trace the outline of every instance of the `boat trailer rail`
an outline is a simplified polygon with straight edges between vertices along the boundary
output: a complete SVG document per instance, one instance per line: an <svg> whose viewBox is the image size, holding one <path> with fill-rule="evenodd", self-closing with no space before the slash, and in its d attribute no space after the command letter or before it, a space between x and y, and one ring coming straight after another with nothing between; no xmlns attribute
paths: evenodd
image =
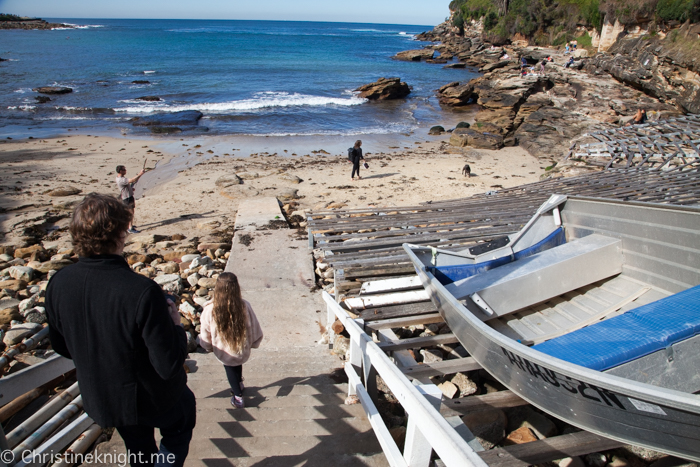
<svg viewBox="0 0 700 467"><path fill-rule="evenodd" d="M487 467L487 465L472 448L454 429L439 412L442 393L435 385L413 385L364 330L364 323L362 319L354 319L326 292L321 293L327 305L328 329L337 317L350 335L349 360L345 365L345 371L349 380L348 396L357 396L368 418L389 463L393 467L427 467L430 463L433 449L447 467L456 466ZM403 454L399 449L377 410L375 402L377 398L376 375L380 376L407 413L408 420Z"/></svg>

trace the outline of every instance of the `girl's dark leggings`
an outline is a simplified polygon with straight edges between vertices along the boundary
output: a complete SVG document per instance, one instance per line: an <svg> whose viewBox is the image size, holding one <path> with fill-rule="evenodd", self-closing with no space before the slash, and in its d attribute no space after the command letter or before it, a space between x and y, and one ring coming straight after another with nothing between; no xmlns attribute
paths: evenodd
<svg viewBox="0 0 700 467"><path fill-rule="evenodd" d="M359 160L355 162L353 162L353 168L351 178L354 178L356 173L359 178L360 174L360 162Z"/></svg>
<svg viewBox="0 0 700 467"><path fill-rule="evenodd" d="M235 396L242 397L241 385L242 377L242 365L234 366L230 366L224 365L227 377L232 391Z"/></svg>

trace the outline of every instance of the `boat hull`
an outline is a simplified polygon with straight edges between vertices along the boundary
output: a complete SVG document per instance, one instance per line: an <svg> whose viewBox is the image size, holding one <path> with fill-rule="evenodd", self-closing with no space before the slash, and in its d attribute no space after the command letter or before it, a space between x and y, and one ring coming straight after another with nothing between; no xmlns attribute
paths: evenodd
<svg viewBox="0 0 700 467"><path fill-rule="evenodd" d="M468 300L463 304L448 292L411 250L411 245L404 245L422 283L440 313L469 354L486 370L509 389L541 410L582 429L619 441L698 461L700 460L700 396L655 386L588 369L541 353L499 333L477 318L466 306L477 306Z"/></svg>

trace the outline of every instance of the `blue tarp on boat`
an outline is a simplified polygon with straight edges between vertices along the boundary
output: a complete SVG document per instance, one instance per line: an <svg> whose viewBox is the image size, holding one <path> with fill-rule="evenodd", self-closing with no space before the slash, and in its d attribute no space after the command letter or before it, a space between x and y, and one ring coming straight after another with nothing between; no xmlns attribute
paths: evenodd
<svg viewBox="0 0 700 467"><path fill-rule="evenodd" d="M479 263L473 264L442 266L429 266L425 269L433 275L443 286L484 272L522 258L528 257L540 252L566 243L565 233L563 228L559 227L544 239L532 246L515 253L513 256L507 256Z"/></svg>
<svg viewBox="0 0 700 467"><path fill-rule="evenodd" d="M700 285L629 311L623 314L534 346L531 348L560 359L595 370L603 371L666 348L676 343L700 334Z"/></svg>

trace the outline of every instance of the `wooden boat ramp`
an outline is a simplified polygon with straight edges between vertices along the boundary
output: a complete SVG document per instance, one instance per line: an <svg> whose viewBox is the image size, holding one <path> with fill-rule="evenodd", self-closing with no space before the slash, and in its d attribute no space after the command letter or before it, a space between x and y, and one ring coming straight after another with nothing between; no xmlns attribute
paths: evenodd
<svg viewBox="0 0 700 467"><path fill-rule="evenodd" d="M457 250L490 242L519 230L552 193L680 205L700 205L700 180L697 167L679 166L672 169L615 168L570 178L551 179L470 198L425 203L417 206L314 212L308 213L309 244L314 250L317 277L323 282L329 322L337 320L329 332L329 346L348 345L346 372L350 375L351 395L354 390L369 413L382 403L372 376L378 373L386 387L402 405L408 419L402 453L391 440L397 429L390 416L372 425L391 465L422 465L407 462L421 447L437 454L436 465L523 466L589 454L604 462L612 461L611 449L623 447L621 443L568 426L556 420L542 421L544 417L516 395L499 384L461 347L422 287L401 244L409 243ZM402 383L402 379L412 381L424 400L432 401L434 409L412 407L406 401L413 390ZM498 418L505 411L514 419L505 421L496 435L487 431L499 426ZM421 440L415 424L435 434L429 440ZM455 381L456 377L470 380L476 389L471 390ZM437 419L441 417L460 437L463 444ZM655 455L637 450L636 454L650 461ZM555 428L546 433L536 420ZM384 358L391 359L393 370L384 367ZM450 446L439 445L438 437Z"/></svg>

